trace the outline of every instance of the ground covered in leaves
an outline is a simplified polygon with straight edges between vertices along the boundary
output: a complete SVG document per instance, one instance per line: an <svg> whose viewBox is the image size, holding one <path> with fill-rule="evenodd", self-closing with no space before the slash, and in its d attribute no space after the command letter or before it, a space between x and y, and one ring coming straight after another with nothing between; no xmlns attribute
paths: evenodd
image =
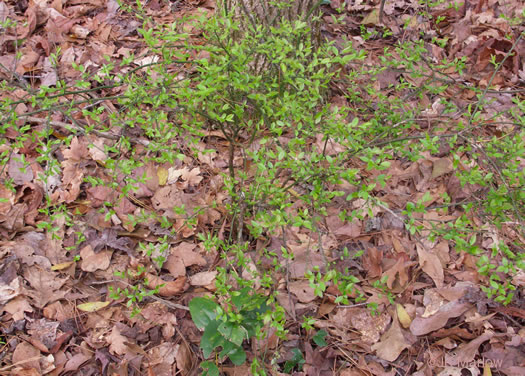
<svg viewBox="0 0 525 376"><path fill-rule="evenodd" d="M225 208L228 199L221 189L221 173L228 173L228 144L218 131L204 136L200 147L216 151L182 158L172 164L150 162L128 174L149 178L110 211L100 210L117 199L118 188L89 185L89 178L105 176L107 145L118 143L121 129L84 132L92 124L79 107L74 119L65 118L60 112L42 113L25 99L40 87L78 80L82 74L72 66L79 63L94 73L111 58L117 65L128 58L137 67L156 61L137 32L142 23L131 14L122 12L114 0L0 1L0 21L15 20L18 26L0 34L0 77L17 89L1 96L19 102L14 108L22 123L37 130L51 127L54 144L48 145L59 162L55 176L44 185L37 177L47 165L34 139L12 148L17 132L5 131L0 151L9 155L0 173L0 375L194 375L203 359L199 347L201 333L194 325L187 307L192 298L214 290L220 256L206 251L196 234L205 228L227 233L230 224ZM445 142L437 152L415 162L399 157L383 172L393 177L387 184L372 191L391 207L375 207L374 216L344 224L338 216L342 208L359 208L360 201L335 200L328 208L323 235L288 229L288 247L295 254L284 275L275 275L281 305L286 309L289 335L283 341L270 332L268 338L245 345L249 359L280 353L275 365L268 365L268 373L282 375L286 364L295 375L525 375L525 303L523 270L512 277L516 296L506 307L493 301L479 288L487 279L478 273L475 255L456 252L454 243L444 238L430 241L423 230L418 236L408 232L398 209L430 193L421 222L453 222L465 213L460 205L450 205L447 213L438 210L443 192L456 204L481 194L476 184L460 184ZM476 104L476 96L468 87L497 88L486 91L485 120L514 107L513 98L523 98L525 77L525 43L517 38L523 31L523 5L519 1L483 0L431 8L414 0L386 0L381 15L379 1L333 1L323 7L322 35L332 40L352 39L355 47L369 52L363 65L380 66L384 48L400 40L438 37L442 44L429 43L426 47L435 62L465 58L461 76L452 69L446 78L449 89L443 94L461 110ZM367 302L344 306L334 302L340 291L330 285L321 299L303 273L315 266L322 268L327 258L356 275ZM191 14L212 14L215 4L210 0L173 1L151 0L142 6L161 25ZM462 111L449 112L430 94L407 93L405 100L428 107L416 120L421 129L461 121L473 123ZM498 230L487 224L488 232L473 241L485 251L499 241L524 244L522 223L509 223ZM99 90L85 92L86 106L102 106L110 113L119 109L118 98L127 88L91 81ZM382 96L392 95L390 85L405 81L417 86L444 75L414 77L397 68L383 71L373 85ZM129 222L129 214L137 214L141 209L167 216L178 235L172 237L164 224L153 221ZM479 124L479 133L499 136L515 128L500 118ZM210 206L186 227L186 220L170 209L179 206ZM131 298L142 297L140 314L130 317L134 305L125 298L111 299L110 287L128 289ZM262 237L253 241L253 249L281 249L281 238ZM345 105L345 82L334 82L331 91L333 105ZM219 369L226 375L249 375L249 365L234 366L226 362ZM146 158L139 147L148 143L147 135L130 132L129 137L137 146L135 158ZM367 170L365 161L351 161L364 177L380 173ZM395 304L373 282L383 277ZM155 267L155 258L165 251L168 255L162 269ZM363 250L362 258L340 258L344 249L351 254ZM363 119L380 109L372 107L358 110ZM487 220L474 211L466 214L481 225ZM60 143L73 129L79 132L68 145ZM53 215L49 208L59 206L71 216ZM304 316L315 318L310 331L303 327ZM494 75L493 57L504 63ZM138 243L151 245L150 252L142 252ZM334 24L332 16L344 17L343 24ZM56 106L67 106L68 96ZM156 295L145 293L160 286ZM146 276L148 285L137 288ZM366 305L374 302L374 313ZM8 177L14 186L3 184Z"/></svg>

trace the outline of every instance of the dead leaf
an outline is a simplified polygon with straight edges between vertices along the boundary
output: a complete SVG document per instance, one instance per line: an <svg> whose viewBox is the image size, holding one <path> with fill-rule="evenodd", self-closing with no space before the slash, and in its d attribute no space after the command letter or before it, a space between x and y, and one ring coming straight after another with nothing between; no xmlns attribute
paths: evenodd
<svg viewBox="0 0 525 376"><path fill-rule="evenodd" d="M376 351L377 356L387 361L392 362L396 360L403 350L411 346L411 343L407 342L403 334L403 331L399 325L398 320L393 320L392 324L390 328L387 332L382 335L381 341L372 345L372 350Z"/></svg>
<svg viewBox="0 0 525 376"><path fill-rule="evenodd" d="M64 372L74 372L78 371L78 370L82 364L91 359L91 357L86 355L82 353L77 353L67 360L67 362L64 367Z"/></svg>
<svg viewBox="0 0 525 376"><path fill-rule="evenodd" d="M443 287L444 277L444 273L442 265L440 260L438 256L425 250L420 244L416 244L416 246L419 258L419 263L425 273L430 276L438 288Z"/></svg>
<svg viewBox="0 0 525 376"><path fill-rule="evenodd" d="M113 252L108 250L95 253L92 248L91 245L87 245L80 250L80 254L82 261L80 264L81 269L86 272L93 272L97 270L105 270L109 267L111 260L112 254Z"/></svg>
<svg viewBox="0 0 525 376"><path fill-rule="evenodd" d="M100 301L96 301L94 302L90 302L84 303L77 305L78 309L84 312L93 312L97 311L106 307L110 304L110 301L106 301L104 302Z"/></svg>
<svg viewBox="0 0 525 376"><path fill-rule="evenodd" d="M119 329L118 329L117 325L114 325L110 334L110 335L106 337L106 340L110 346L109 347L110 353L118 355L123 355L125 354L130 350L126 344L127 338L121 334Z"/></svg>
<svg viewBox="0 0 525 376"><path fill-rule="evenodd" d="M10 300L18 296L21 290L20 281L19 277L16 276L16 271L13 266L6 268L0 276L0 303L4 304Z"/></svg>
<svg viewBox="0 0 525 376"><path fill-rule="evenodd" d="M25 312L35 312L27 300L22 296L17 296L17 297L8 302L3 308L3 311L10 313L12 316L13 320L17 321L24 319Z"/></svg>
<svg viewBox="0 0 525 376"><path fill-rule="evenodd" d="M24 273L24 277L29 283L33 289L28 291L28 295L32 297L35 304L38 308L42 308L49 303L62 299L66 295L66 291L60 289L66 282L68 278L60 279L56 273L44 270L38 267L34 266L26 269Z"/></svg>
<svg viewBox="0 0 525 376"><path fill-rule="evenodd" d="M8 166L8 172L9 176L13 179L14 183L18 185L22 185L25 183L31 182L33 179L33 172L31 168L27 163L26 159L21 155L15 153L11 155Z"/></svg>
<svg viewBox="0 0 525 376"><path fill-rule="evenodd" d="M148 288L152 289L159 288L159 295L166 297L174 296L183 292L186 283L187 277L180 277L173 281L165 281L161 278L150 273L146 274Z"/></svg>
<svg viewBox="0 0 525 376"><path fill-rule="evenodd" d="M297 296L298 300L303 303L308 303L315 300L316 296L314 290L310 285L309 281L305 280L298 281L291 281L288 285L290 292Z"/></svg>
<svg viewBox="0 0 525 376"><path fill-rule="evenodd" d="M399 304L396 304L396 309L397 317L399 321L403 328L409 328L410 325L412 321L411 317L408 314L403 305Z"/></svg>
<svg viewBox="0 0 525 376"><path fill-rule="evenodd" d="M30 344L22 340L16 347L12 355L12 362L25 368L32 368L40 372L41 370L39 359L41 355L40 351L36 348Z"/></svg>
<svg viewBox="0 0 525 376"><path fill-rule="evenodd" d="M201 272L194 275L190 277L190 284L193 286L207 286L213 283L217 274L217 271L208 271L204 272Z"/></svg>
<svg viewBox="0 0 525 376"><path fill-rule="evenodd" d="M495 333L488 331L482 334L482 335L466 344L460 345L458 349L453 352L445 354L445 363L454 366L462 364L467 364L473 361L478 352L478 349L480 345L493 337Z"/></svg>
<svg viewBox="0 0 525 376"><path fill-rule="evenodd" d="M168 181L168 175L169 173L167 169L163 167L159 167L157 170L158 184L161 186L165 186Z"/></svg>
<svg viewBox="0 0 525 376"><path fill-rule="evenodd" d="M433 162L433 168L431 178L434 179L436 178L454 171L454 169L452 161L450 158L441 158Z"/></svg>
<svg viewBox="0 0 525 376"><path fill-rule="evenodd" d="M436 313L428 317L416 317L412 322L410 326L410 330L414 335L419 336L424 335L441 328L445 326L448 320L448 319L457 317L461 315L471 308L471 305L467 303L462 303L458 301L453 301L441 306Z"/></svg>

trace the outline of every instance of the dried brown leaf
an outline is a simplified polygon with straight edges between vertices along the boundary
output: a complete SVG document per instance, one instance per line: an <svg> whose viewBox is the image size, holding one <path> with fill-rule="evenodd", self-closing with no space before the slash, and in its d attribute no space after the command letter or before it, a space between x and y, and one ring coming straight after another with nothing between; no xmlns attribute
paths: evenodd
<svg viewBox="0 0 525 376"><path fill-rule="evenodd" d="M80 250L80 254L82 261L80 266L83 271L88 272L93 272L97 270L105 270L109 267L111 260L112 254L113 252L108 250L95 253L90 245L87 245Z"/></svg>
<svg viewBox="0 0 525 376"><path fill-rule="evenodd" d="M412 322L410 326L410 330L414 335L419 336L424 335L441 328L445 326L448 320L448 319L457 317L461 315L471 308L471 304L454 301L444 305L434 314L428 317L416 317Z"/></svg>
<svg viewBox="0 0 525 376"><path fill-rule="evenodd" d="M371 348L376 351L377 356L381 358L390 362L395 361L404 349L410 347L411 343L407 342L404 335L402 330L397 320L393 320L392 324L390 328L387 332L382 335L380 342L373 344Z"/></svg>
<svg viewBox="0 0 525 376"><path fill-rule="evenodd" d="M444 274L443 267L439 258L436 254L426 251L419 243L416 246L419 258L419 263L425 273L429 275L432 279L438 288L443 287L444 278Z"/></svg>

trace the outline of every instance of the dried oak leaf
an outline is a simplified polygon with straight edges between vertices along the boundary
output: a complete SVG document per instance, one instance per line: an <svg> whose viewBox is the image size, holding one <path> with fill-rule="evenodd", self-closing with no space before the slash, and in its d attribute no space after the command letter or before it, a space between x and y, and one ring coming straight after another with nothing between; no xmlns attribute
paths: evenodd
<svg viewBox="0 0 525 376"><path fill-rule="evenodd" d="M33 172L31 168L28 164L24 162L21 155L14 153L12 155L8 165L8 174L13 180L16 185L22 185L29 182L33 181Z"/></svg>
<svg viewBox="0 0 525 376"><path fill-rule="evenodd" d="M110 353L118 355L123 355L129 352L129 348L126 343L128 339L120 333L120 331L116 324L114 325L111 332L109 336L106 337L106 340L110 346L109 347Z"/></svg>
<svg viewBox="0 0 525 376"><path fill-rule="evenodd" d="M33 300L35 304L38 308L42 308L49 303L62 299L66 294L68 292L60 289L66 282L68 278L60 279L56 273L39 268L39 267L34 266L27 268L24 272L24 277L29 283L33 289L29 289L27 293Z"/></svg>
<svg viewBox="0 0 525 376"><path fill-rule="evenodd" d="M207 263L203 256L197 251L194 249L198 246L196 244L185 242L183 242L176 246L172 248L170 253L164 266L165 269L169 270L172 276L177 277L182 276L186 274L186 268L194 265L205 266Z"/></svg>

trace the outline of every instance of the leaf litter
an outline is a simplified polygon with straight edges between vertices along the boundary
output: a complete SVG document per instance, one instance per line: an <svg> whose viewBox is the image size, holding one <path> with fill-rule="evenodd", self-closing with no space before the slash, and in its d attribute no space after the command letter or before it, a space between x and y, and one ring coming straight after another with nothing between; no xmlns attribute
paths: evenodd
<svg viewBox="0 0 525 376"><path fill-rule="evenodd" d="M3 175L13 180L17 193L0 184L0 252L1 374L19 375L105 374L112 375L189 375L197 373L200 334L184 308L192 297L215 289L215 255L206 254L196 235L199 228L219 226L223 216L220 173L228 166L222 153L203 153L211 142L216 150L226 149L222 134L210 132L199 144L198 164L188 157L172 165L148 164L130 175L148 177L138 190L119 202L114 191L103 186L87 187L84 178L94 176L107 179L102 169L108 156L104 146L113 146L121 130L109 127L108 131L78 137L54 150L60 155L60 171L44 182L37 178L42 169L30 144L11 154ZM301 346L305 355L303 375L361 375L365 374L460 375L464 371L487 374L522 375L525 371L525 305L498 307L480 294L475 263L470 255L454 253L452 244L410 237L397 210L431 192L425 206L442 203L440 197L446 192L455 204L478 193L480 186L461 183L453 173L453 163L470 164L469 158L452 162L445 143L436 154L414 163L397 158L386 171L392 178L384 188L373 188L391 208L374 209L373 217L345 224L338 217L341 202L327 208L326 235L289 231L290 246L296 257L288 266L288 276L278 275L280 300L290 319L306 313L316 316L315 327L327 331L328 347L319 347L306 342L296 320L284 342L271 334L265 343L252 344L254 353L266 347L280 350L283 362L292 359L292 350ZM59 75L71 82L81 77L71 66L72 62L97 70L106 54L117 62L134 54L137 67L156 61L136 33L140 23L122 11L114 0L80 1L67 2L0 1L0 20L17 19L16 35L3 34L0 76L5 80L30 78L32 85L55 86ZM438 6L432 16L441 20L436 28L416 15L421 3L411 0L385 0L381 19L378 1L333 1L323 6L325 31L334 41L348 36L369 52L367 64L379 64L381 40L364 41L360 32L384 25L397 38L417 38L420 32L447 37L446 47L431 46L434 60L465 58L467 76L461 77L451 71L447 78L485 87L489 83L502 90L525 79L523 44L492 78L491 58L502 61L512 46L510 23L496 16L499 11L510 19L524 11L519 1L488 0L456 7ZM337 261L345 248L351 252L365 251L361 260L341 261L337 267L348 268L365 281L383 278L396 297L394 306L369 284L362 287L376 311L358 305L346 307L333 303L342 292L330 285L321 300L303 274L317 265L322 271L327 260ZM180 239L169 239L167 261L159 271L151 257L138 256L136 249L140 239L155 245L167 233L156 223L132 224L127 217L140 207L170 218L179 230ZM109 300L109 287L125 289L146 275L149 289L157 289L157 294L144 299L140 316L132 316L124 302ZM186 9L174 11L170 2L150 1L145 7L161 24L191 13L211 13L213 2L191 1ZM49 218L38 212L46 194L55 205L65 205L71 213L85 215L70 227L58 218L52 224L55 237L36 226ZM454 124L460 115L446 114L441 104L424 94L418 101L426 107L418 124L425 129L441 118ZM378 76L377 88L389 97L389 86L401 78L418 86L423 82L402 71L387 70ZM511 95L489 92L485 111L494 116L513 105ZM476 94L467 88L450 87L446 95L462 109ZM461 213L452 211L446 215L431 209L418 219L424 227L435 221L455 221ZM59 112L49 119L59 140L68 130ZM185 217L173 212L171 207L184 205L197 220L185 226ZM332 23L330 15L344 5L345 27ZM56 68L49 58L52 45L63 48ZM499 241L496 229L482 241L486 250ZM117 210L108 218L96 211L109 201ZM221 367L229 375L248 374L247 367ZM332 140L326 144L328 155L336 155L342 146ZM12 42L20 43L20 61L15 65L15 52L6 47ZM29 94L23 87L10 93L15 101ZM358 161L354 162L362 176L375 174ZM280 239L269 239L268 248L280 253ZM202 213L195 210L215 200L219 205ZM503 132L506 118L502 115L494 131ZM20 115L31 111L22 102L15 109ZM505 236L520 238L511 227L504 229ZM524 287L523 273L515 276L517 286ZM364 207L365 203L357 200L350 203L353 209ZM336 95L332 99L334 105L348 105ZM133 135L140 144L149 142L144 135ZM80 233L85 237L80 247L73 247ZM45 118L31 117L32 123L41 126ZM114 276L130 268L136 275ZM318 148L324 146L320 136L315 141ZM115 108L111 101L103 101L110 108ZM397 18L408 27L402 30ZM413 98L407 104L418 105ZM3 137L15 139L9 132Z"/></svg>

